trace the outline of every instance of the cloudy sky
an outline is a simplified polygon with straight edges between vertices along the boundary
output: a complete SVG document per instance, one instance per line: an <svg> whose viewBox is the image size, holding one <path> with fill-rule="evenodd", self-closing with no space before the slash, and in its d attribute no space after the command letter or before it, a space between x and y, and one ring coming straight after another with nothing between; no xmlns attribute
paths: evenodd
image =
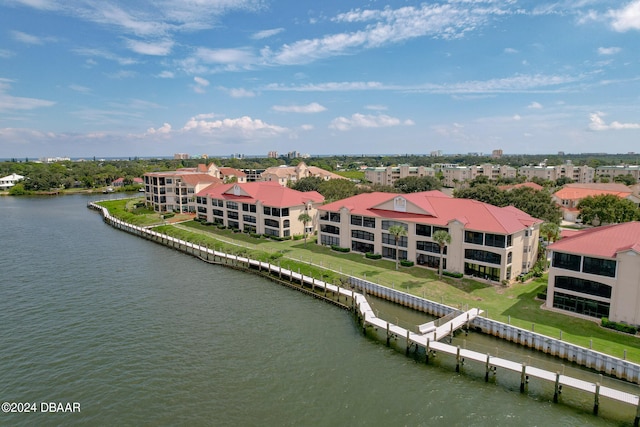
<svg viewBox="0 0 640 427"><path fill-rule="evenodd" d="M640 0L468 0L382 1L325 0L321 1L263 0L0 0L0 158L58 156L168 156L178 152L224 156L232 154L266 155L268 151L336 154L451 153L484 152L501 147L505 153L610 152L640 151Z"/></svg>

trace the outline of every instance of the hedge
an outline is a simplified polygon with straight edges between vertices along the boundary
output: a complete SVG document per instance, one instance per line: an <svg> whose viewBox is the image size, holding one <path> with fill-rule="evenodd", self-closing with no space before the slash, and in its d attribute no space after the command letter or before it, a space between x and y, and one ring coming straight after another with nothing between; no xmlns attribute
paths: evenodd
<svg viewBox="0 0 640 427"><path fill-rule="evenodd" d="M605 317L604 316L601 320L602 326L607 328L634 335L638 332L638 328L624 323L614 322Z"/></svg>
<svg viewBox="0 0 640 427"><path fill-rule="evenodd" d="M350 248L346 247L341 247L337 245L331 245L331 249L338 252L344 252L342 253L350 252Z"/></svg>
<svg viewBox="0 0 640 427"><path fill-rule="evenodd" d="M368 252L369 253L365 253L365 257L369 259L375 259L373 260L381 259L382 257L382 255L380 254Z"/></svg>
<svg viewBox="0 0 640 427"><path fill-rule="evenodd" d="M462 273L454 272L450 272L445 270L441 273L445 276L456 278L462 278L463 276L463 274Z"/></svg>
<svg viewBox="0 0 640 427"><path fill-rule="evenodd" d="M414 262L413 261L405 260L401 260L399 264L405 267L410 267L414 266Z"/></svg>

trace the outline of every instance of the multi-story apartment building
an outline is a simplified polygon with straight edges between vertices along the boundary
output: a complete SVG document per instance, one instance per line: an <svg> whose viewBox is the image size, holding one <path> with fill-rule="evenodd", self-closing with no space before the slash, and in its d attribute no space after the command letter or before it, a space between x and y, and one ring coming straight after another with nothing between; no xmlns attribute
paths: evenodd
<svg viewBox="0 0 640 427"><path fill-rule="evenodd" d="M158 212L195 212L196 208L195 199L195 193L212 184L221 184L231 179L241 183L246 181L246 174L233 168L220 168L213 164L208 165L200 164L195 168L186 168L173 171L152 172L144 174L145 204Z"/></svg>
<svg viewBox="0 0 640 427"><path fill-rule="evenodd" d="M315 232L317 221L317 209L324 201L324 197L315 191L301 192L280 185L274 182L251 182L242 184L235 184L212 185L198 192L196 196L197 216L209 222L223 225L248 232L271 235L278 237L286 237ZM298 220L301 213L307 213L313 220L306 225Z"/></svg>
<svg viewBox="0 0 640 427"><path fill-rule="evenodd" d="M564 186L552 195L552 198L556 204L560 206L564 220L574 222L577 220L580 213L578 205L583 198L605 195L613 195L621 198L630 200L637 205L640 203L640 199L632 193L631 189L623 184L617 183L595 183L587 184L571 183Z"/></svg>
<svg viewBox="0 0 640 427"><path fill-rule="evenodd" d="M335 245L363 253L376 253L390 259L396 259L395 237L388 232L390 226L399 225L406 229L407 235L399 239L398 258L412 261L417 264L437 268L441 247L431 238L438 229L448 231L452 242L444 247L443 265L446 270L500 281L505 280L510 281L533 267L537 258L539 229L541 221L513 207L501 208L474 200L452 198L439 191L430 191L410 194L377 193L365 193L319 207L319 220L318 243L324 245Z"/></svg>
<svg viewBox="0 0 640 427"><path fill-rule="evenodd" d="M637 181L640 181L640 166L636 165L620 165L616 166L598 166L596 169L596 175L599 177L605 177L610 178L612 182L616 177L624 175L630 175L634 177Z"/></svg>
<svg viewBox="0 0 640 427"><path fill-rule="evenodd" d="M581 166L577 166L567 162L566 164L553 166L538 165L536 166L532 165L519 167L518 173L526 178L527 181L531 181L535 177L545 180L554 181L558 180L560 178L568 178L577 183L593 183L595 178L595 169L585 165Z"/></svg>
<svg viewBox="0 0 640 427"><path fill-rule="evenodd" d="M268 168L261 173L261 181L268 181L277 182L283 186L287 186L289 182L295 182L308 177L318 177L324 180L335 179L346 179L343 177L315 166L307 166L304 162L300 162L295 166L281 166Z"/></svg>
<svg viewBox="0 0 640 427"><path fill-rule="evenodd" d="M7 190L14 186L17 183L25 178L24 176L13 173L13 174L0 178L0 190Z"/></svg>
<svg viewBox="0 0 640 427"><path fill-rule="evenodd" d="M640 325L640 221L597 227L572 233L547 247L551 257L548 281L546 307L570 314L599 318L606 317L617 322L623 322L633 325Z"/></svg>
<svg viewBox="0 0 640 427"><path fill-rule="evenodd" d="M393 186L398 179L410 177L435 177L435 169L423 166L413 167L407 164L402 164L397 166L379 167L370 167L365 169L365 179L371 183L389 186Z"/></svg>
<svg viewBox="0 0 640 427"><path fill-rule="evenodd" d="M441 168L443 175L443 185L447 187L456 187L479 176L487 176L490 180L495 181L501 178L515 178L517 174L517 170L513 167L506 165L482 164L483 165L461 166L448 165Z"/></svg>

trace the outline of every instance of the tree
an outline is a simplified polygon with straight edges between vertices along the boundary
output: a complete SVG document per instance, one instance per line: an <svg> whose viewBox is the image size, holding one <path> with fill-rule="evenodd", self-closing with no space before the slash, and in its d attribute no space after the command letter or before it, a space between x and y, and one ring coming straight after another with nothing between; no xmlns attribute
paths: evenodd
<svg viewBox="0 0 640 427"><path fill-rule="evenodd" d="M621 183L625 185L630 186L634 185L637 181L634 176L630 174L625 174L627 175L622 175L614 177L614 182Z"/></svg>
<svg viewBox="0 0 640 427"><path fill-rule="evenodd" d="M427 176L421 177L409 176L411 177L407 177L399 179L394 183L394 187L401 193L410 193L434 190L439 190L442 186L440 182L435 178Z"/></svg>
<svg viewBox="0 0 640 427"><path fill-rule="evenodd" d="M321 183L317 191L325 197L325 201L329 202L350 197L358 193L356 183L346 179L329 179Z"/></svg>
<svg viewBox="0 0 640 427"><path fill-rule="evenodd" d="M290 188L295 190L304 192L309 191L318 191L321 183L322 184L323 178L311 176L313 177L306 177L301 179L296 182L291 183Z"/></svg>
<svg viewBox="0 0 640 427"><path fill-rule="evenodd" d="M402 225L394 225L388 228L388 232L394 236L396 249L396 270L398 270L399 262L399 252L398 248L400 239L403 236L407 236L407 228Z"/></svg>
<svg viewBox="0 0 640 427"><path fill-rule="evenodd" d="M571 178L564 176L565 177L561 177L556 180L555 185L557 187L561 187L565 185L566 184L574 182Z"/></svg>
<svg viewBox="0 0 640 427"><path fill-rule="evenodd" d="M438 230L432 235L432 239L439 245L440 249L440 255L438 269L440 280L442 277L442 263L445 245L451 244L451 235L447 231L443 230Z"/></svg>
<svg viewBox="0 0 640 427"><path fill-rule="evenodd" d="M559 238L560 233L559 224L552 222L546 222L540 225L540 234L546 237L547 242L551 243Z"/></svg>
<svg viewBox="0 0 640 427"><path fill-rule="evenodd" d="M579 217L586 224L590 223L594 225L628 222L640 219L640 213L635 204L631 201L611 194L606 195L590 196L583 199L578 203L577 207L580 211Z"/></svg>
<svg viewBox="0 0 640 427"><path fill-rule="evenodd" d="M304 227L304 231L303 232L305 245L306 247L307 239L307 224L312 221L312 219L310 215L305 211L298 216L298 221L302 222Z"/></svg>

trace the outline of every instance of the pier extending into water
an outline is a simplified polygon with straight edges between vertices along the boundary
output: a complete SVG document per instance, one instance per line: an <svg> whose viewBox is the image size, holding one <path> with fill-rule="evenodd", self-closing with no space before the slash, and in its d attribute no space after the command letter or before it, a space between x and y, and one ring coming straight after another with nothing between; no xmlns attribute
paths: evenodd
<svg viewBox="0 0 640 427"><path fill-rule="evenodd" d="M485 381L489 380L490 375L497 375L497 369L520 373L520 392L525 392L527 383L533 378L554 384L553 401L557 403L561 392L569 388L593 394L593 414L598 414L601 396L636 407L634 426L640 426L640 396L602 385L598 382L591 382L490 355L462 348L441 342L442 338L451 337L457 329L473 327L483 331L501 330L510 337L517 335L518 343L531 345L536 349L538 344L548 351L553 347L557 356L567 356L567 351L573 351L585 359L595 356L597 364L596 369L604 372L603 367L610 370L611 375L638 383L640 376L640 365L599 353L481 317L482 311L476 308L457 314L456 309L409 294L383 287L374 283L351 277L351 290L338 286L272 264L214 250L147 229L129 224L111 216L107 209L91 202L87 207L100 211L106 223L116 228L178 250L206 261L245 270L263 272L284 284L296 282L301 285L297 289L312 293L316 297L321 296L344 308L350 308L361 322L362 330L366 336L368 328L385 331L388 346L392 338L405 338L407 356L413 347L424 349L426 364L436 352L455 356L457 373L465 362L482 363L485 367ZM418 325L415 332L377 317L366 299L366 292L440 317L449 315L452 319L438 326L428 324ZM356 287L364 292L355 292ZM343 296L345 303L340 303ZM578 360L574 353L573 360Z"/></svg>

